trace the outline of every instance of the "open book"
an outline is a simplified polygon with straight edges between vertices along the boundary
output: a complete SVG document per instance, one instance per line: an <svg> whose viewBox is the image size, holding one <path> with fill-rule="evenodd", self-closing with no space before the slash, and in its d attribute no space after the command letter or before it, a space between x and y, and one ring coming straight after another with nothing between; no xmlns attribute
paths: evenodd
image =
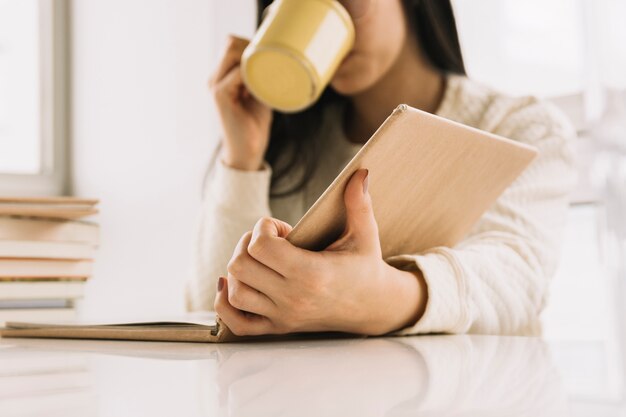
<svg viewBox="0 0 626 417"><path fill-rule="evenodd" d="M351 175L359 168L369 168L369 189L379 230L383 257L406 253L416 253L437 246L453 247L465 236L480 217L524 170L538 154L534 147L454 122L401 104L397 107L301 219L286 238L295 245L312 250L322 250L340 235L345 225L344 189ZM8 323L0 333L5 337L49 337L206 342L222 342L238 340L216 316L207 321L159 322L88 325L51 325L20 323Z"/></svg>
<svg viewBox="0 0 626 417"><path fill-rule="evenodd" d="M238 339L219 319L214 313L205 313L203 314L191 314L185 317L160 319L155 317L149 321L141 320L128 320L113 322L98 321L79 323L32 323L8 322L0 332L3 337L67 338L125 340L161 341L200 342L226 342Z"/></svg>

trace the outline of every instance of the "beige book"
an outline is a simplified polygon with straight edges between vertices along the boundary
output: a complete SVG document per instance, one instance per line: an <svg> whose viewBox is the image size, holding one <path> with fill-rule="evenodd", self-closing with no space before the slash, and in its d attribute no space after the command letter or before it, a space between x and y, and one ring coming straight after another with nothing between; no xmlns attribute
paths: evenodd
<svg viewBox="0 0 626 417"><path fill-rule="evenodd" d="M86 323L72 322L42 323L25 322L17 320L7 321L4 328L0 330L0 336L6 337L67 338L92 339L130 340L153 341L208 342L224 342L244 339L233 335L214 313L194 314L179 319L133 320L112 322L100 321L94 321Z"/></svg>
<svg viewBox="0 0 626 417"><path fill-rule="evenodd" d="M4 196L0 196L0 204L8 203L25 204L34 204L57 205L70 205L93 206L97 204L100 201L96 199L89 199L65 196L51 197L21 197L17 196L13 197Z"/></svg>
<svg viewBox="0 0 626 417"><path fill-rule="evenodd" d="M20 241L0 240L0 258L20 258L80 260L93 259L95 255L95 248L88 244L72 242L23 241Z"/></svg>
<svg viewBox="0 0 626 417"><path fill-rule="evenodd" d="M70 307L71 308L38 308L28 309L24 308L10 309L0 309L0 325L5 325L9 322L22 322L26 321L31 322L66 322L78 319L77 318L77 314L75 309Z"/></svg>
<svg viewBox="0 0 626 417"><path fill-rule="evenodd" d="M0 259L0 282L4 279L12 280L16 278L28 279L47 278L56 278L60 277L69 278L82 278L92 276L93 261L85 260L59 260L37 259Z"/></svg>
<svg viewBox="0 0 626 417"><path fill-rule="evenodd" d="M24 276L20 277L10 276L4 276L0 275L0 284L9 283L27 283L62 282L81 282L83 283L90 277L86 276L74 276L66 277L62 276L46 277L34 277Z"/></svg>
<svg viewBox="0 0 626 417"><path fill-rule="evenodd" d="M370 172L369 187L380 235L383 256L407 253L415 253L440 245L453 246L466 235L472 226L506 188L512 183L537 155L537 150L531 146L475 129L401 104L392 113L296 225L287 238L297 246L313 250L323 249L341 234L345 225L344 189L351 175L359 168L367 168ZM60 327L22 323L9 323L7 328L0 332L4 337L33 337L192 341L197 342L219 342L240 340L218 319L197 327L198 323L150 323L127 325Z"/></svg>
<svg viewBox="0 0 626 417"><path fill-rule="evenodd" d="M481 216L538 154L534 147L454 122L401 104L393 112L299 221L286 238L296 246L312 250L321 250L337 239L344 230L346 214L343 198L344 190L352 174L360 168L368 168L369 189L378 226L383 258L404 253L416 253L438 246L452 247L462 239Z"/></svg>
<svg viewBox="0 0 626 417"><path fill-rule="evenodd" d="M85 282L80 280L65 281L59 280L50 280L44 280L46 281L36 280L4 281L0 281L0 300L28 300L51 299L75 299L84 297L84 290Z"/></svg>
<svg viewBox="0 0 626 417"><path fill-rule="evenodd" d="M95 207L99 200L69 197L0 197L0 215L5 216L16 216L67 219L76 219L99 213Z"/></svg>
<svg viewBox="0 0 626 417"><path fill-rule="evenodd" d="M97 224L85 221L60 220L36 218L0 217L0 241L5 240L40 241L85 243L94 246L99 245L99 228Z"/></svg>
<svg viewBox="0 0 626 417"><path fill-rule="evenodd" d="M35 217L46 218L69 219L77 219L93 215L98 213L98 210L94 208L81 206L49 206L33 204L8 204L0 204L0 215L5 216L14 216Z"/></svg>

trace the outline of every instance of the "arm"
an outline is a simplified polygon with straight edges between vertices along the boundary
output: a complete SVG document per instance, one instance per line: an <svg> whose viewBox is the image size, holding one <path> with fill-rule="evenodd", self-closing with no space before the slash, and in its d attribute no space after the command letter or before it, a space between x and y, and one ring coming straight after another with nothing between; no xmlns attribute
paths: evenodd
<svg viewBox="0 0 626 417"><path fill-rule="evenodd" d="M244 86L240 69L241 57L248 41L231 35L216 70L209 80L209 88L213 97L223 136L219 143L220 157L216 162L204 187L202 207L199 220L194 276L185 289L187 310L213 310L217 277L226 272L227 263L240 235L252 227L258 218L271 215L268 203L271 174L270 166L263 160L269 141L272 116L272 110L255 99Z"/></svg>
<svg viewBox="0 0 626 417"><path fill-rule="evenodd" d="M269 205L269 189L272 170L268 163L264 162L261 171L247 171L230 168L218 158L213 171L206 182L198 225L198 232L195 253L193 278L188 283L186 291L187 310L212 310L216 292L216 284L219 276L226 274L226 266L241 235L252 228L259 218L271 215Z"/></svg>
<svg viewBox="0 0 626 417"><path fill-rule="evenodd" d="M575 183L576 177L571 142L575 135L566 122L558 123L537 119L536 108L527 108L511 116L495 133L531 144L539 148L539 155L483 216L464 240L454 248L437 247L419 254L403 254L385 259L389 264L404 270L420 270L426 282L428 299L425 311L421 319L412 325L400 330L395 334L411 334L436 332L522 333L530 331L545 303L549 282L557 267L561 240L569 203L569 194Z"/></svg>

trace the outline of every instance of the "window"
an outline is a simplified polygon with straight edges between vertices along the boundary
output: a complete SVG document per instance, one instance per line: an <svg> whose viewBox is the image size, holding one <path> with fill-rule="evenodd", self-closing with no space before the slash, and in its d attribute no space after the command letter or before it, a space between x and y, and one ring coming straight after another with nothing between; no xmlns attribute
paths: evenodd
<svg viewBox="0 0 626 417"><path fill-rule="evenodd" d="M66 0L0 0L0 195L59 195L66 191L66 128L67 108L65 99L66 77L65 53L66 41Z"/></svg>
<svg viewBox="0 0 626 417"><path fill-rule="evenodd" d="M605 95L608 90L624 90L626 86L626 50L623 46L623 41L626 37L626 26L621 22L626 14L626 2L619 0L453 0L461 44L469 76L510 94L531 94L550 99L558 98L559 103L577 103L585 109L570 109L570 115L579 113L589 120L598 117L604 111Z"/></svg>

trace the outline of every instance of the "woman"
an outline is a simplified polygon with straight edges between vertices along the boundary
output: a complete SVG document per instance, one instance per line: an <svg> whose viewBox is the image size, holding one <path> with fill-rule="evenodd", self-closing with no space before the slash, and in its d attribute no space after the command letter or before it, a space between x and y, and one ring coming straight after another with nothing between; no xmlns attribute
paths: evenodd
<svg viewBox="0 0 626 417"><path fill-rule="evenodd" d="M507 334L536 334L538 316L544 305L550 279L555 272L570 190L576 179L570 143L575 134L563 116L554 108L531 97L510 98L466 78L451 6L448 0L341 0L355 22L356 38L354 48L340 66L324 95L312 108L292 116L274 112L254 99L243 86L238 66L245 42L232 37L210 84L224 134L218 156L206 182L195 279L188 288L188 308L194 310L214 309L235 334L243 335L272 334L307 331L343 331L369 335L473 332ZM344 191L348 225L342 236L322 252L311 252L294 247L284 237L368 138L400 102L537 147L541 153L481 218L465 239L454 248L438 247L420 253L381 258L377 227L367 188L367 170L358 170ZM259 0L259 13L271 2Z"/></svg>

